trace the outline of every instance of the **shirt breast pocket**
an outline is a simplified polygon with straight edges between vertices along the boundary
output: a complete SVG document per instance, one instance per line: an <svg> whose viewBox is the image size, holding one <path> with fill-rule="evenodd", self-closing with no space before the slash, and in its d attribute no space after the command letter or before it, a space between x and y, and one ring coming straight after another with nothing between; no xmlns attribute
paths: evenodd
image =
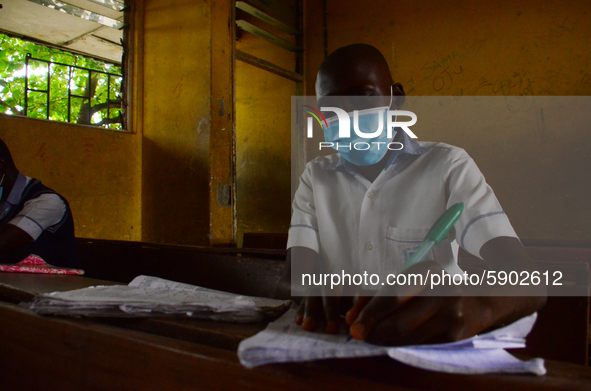
<svg viewBox="0 0 591 391"><path fill-rule="evenodd" d="M419 248L430 228L404 228L388 226L386 236L386 253L384 267L386 273L399 273L407 262ZM424 260L434 260L432 250Z"/></svg>

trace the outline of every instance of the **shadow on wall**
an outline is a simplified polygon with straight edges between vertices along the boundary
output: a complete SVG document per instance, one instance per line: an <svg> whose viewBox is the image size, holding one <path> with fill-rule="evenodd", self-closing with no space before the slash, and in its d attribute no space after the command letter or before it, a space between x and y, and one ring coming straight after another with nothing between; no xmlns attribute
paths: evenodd
<svg viewBox="0 0 591 391"><path fill-rule="evenodd" d="M152 140L144 137L143 142L142 234L142 241L160 243L191 245L209 245L209 166L197 153L187 152L187 148L178 151L158 145Z"/></svg>
<svg viewBox="0 0 591 391"><path fill-rule="evenodd" d="M241 166L237 180L237 197L238 203L237 210L239 235L245 232L262 232L287 233L291 214L291 204L290 155L287 151L285 155L277 154L271 154L269 149L262 154L260 150L248 149L243 154L243 159L236 164Z"/></svg>

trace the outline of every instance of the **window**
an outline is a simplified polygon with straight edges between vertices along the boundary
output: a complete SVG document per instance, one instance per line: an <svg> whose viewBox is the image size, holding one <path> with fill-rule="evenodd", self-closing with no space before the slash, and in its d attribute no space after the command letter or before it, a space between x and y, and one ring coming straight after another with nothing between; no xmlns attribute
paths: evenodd
<svg viewBox="0 0 591 391"><path fill-rule="evenodd" d="M123 130L123 119L121 109L122 75L120 66L101 61L0 34L1 47L0 58L0 112L8 114L25 115L29 117L91 125L102 126L117 130Z"/></svg>
<svg viewBox="0 0 591 391"><path fill-rule="evenodd" d="M109 129L121 131L127 129L124 72L122 65L124 42L124 33L127 13L122 0L78 0L72 5L55 0L14 0L4 5L0 12L0 113L104 127Z"/></svg>

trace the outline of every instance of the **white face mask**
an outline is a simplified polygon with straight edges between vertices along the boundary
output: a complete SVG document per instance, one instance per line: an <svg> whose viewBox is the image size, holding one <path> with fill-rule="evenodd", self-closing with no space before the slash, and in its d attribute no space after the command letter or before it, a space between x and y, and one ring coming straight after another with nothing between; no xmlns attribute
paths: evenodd
<svg viewBox="0 0 591 391"><path fill-rule="evenodd" d="M375 164L382 160L388 150L387 145L391 142L397 132L393 130L390 138L384 128L386 123L386 115L392 104L393 96L393 91L391 86L391 91L390 104L387 106L361 110L356 113L352 112L348 113L350 126L350 138L339 138L339 123L337 117L333 117L327 120L327 128L323 127L325 135L325 141L333 143L332 148L339 152L343 158L355 165L362 166L366 166ZM360 137L358 133L363 133L365 137Z"/></svg>

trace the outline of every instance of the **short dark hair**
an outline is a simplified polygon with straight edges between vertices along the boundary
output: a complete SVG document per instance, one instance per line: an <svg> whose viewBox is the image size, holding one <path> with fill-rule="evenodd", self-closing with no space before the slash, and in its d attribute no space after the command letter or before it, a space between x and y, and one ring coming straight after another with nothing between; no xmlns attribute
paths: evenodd
<svg viewBox="0 0 591 391"><path fill-rule="evenodd" d="M15 168L15 165L11 154L9 149L5 142L1 139L0 140L0 160L2 160L10 167Z"/></svg>

